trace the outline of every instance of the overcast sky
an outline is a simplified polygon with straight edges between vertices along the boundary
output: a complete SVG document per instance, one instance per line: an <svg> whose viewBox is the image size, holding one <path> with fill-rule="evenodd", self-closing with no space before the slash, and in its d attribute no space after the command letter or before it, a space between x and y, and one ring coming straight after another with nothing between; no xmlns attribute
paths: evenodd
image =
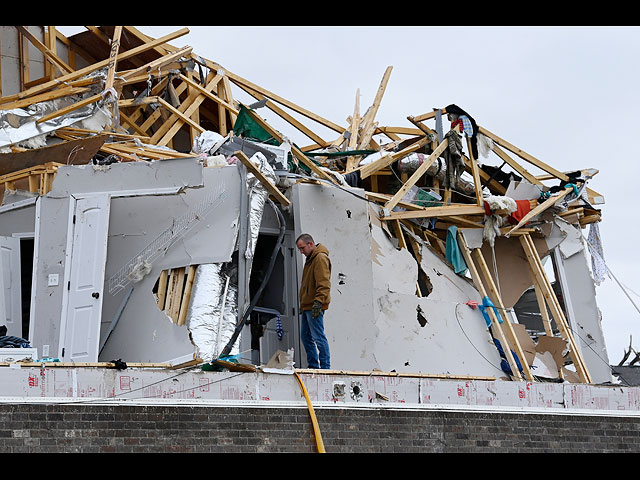
<svg viewBox="0 0 640 480"><path fill-rule="evenodd" d="M394 67L376 119L380 125L412 127L408 118L454 103L468 112L482 126L530 154L561 171L595 168L600 172L588 185L605 196L600 230L606 263L639 307L638 257L635 248L640 229L635 209L636 171L640 161L638 141L634 137L640 92L640 28L633 27L241 27L192 26L188 35L171 42L175 46L191 45L195 53L335 123L347 126L346 119L353 111L356 92L359 87L361 114L371 105L387 65ZM640 350L640 314L613 279L608 279L596 289L611 364L618 364L633 335L633 347ZM305 145L313 142L296 136L293 129L283 131L271 112L264 109L259 113L296 142ZM156 39L183 26L143 26L138 28ZM308 126L330 141L338 136L307 121ZM495 155L480 163L502 164ZM544 173L521 161L535 175ZM82 27L68 27L67 32L83 31Z"/></svg>

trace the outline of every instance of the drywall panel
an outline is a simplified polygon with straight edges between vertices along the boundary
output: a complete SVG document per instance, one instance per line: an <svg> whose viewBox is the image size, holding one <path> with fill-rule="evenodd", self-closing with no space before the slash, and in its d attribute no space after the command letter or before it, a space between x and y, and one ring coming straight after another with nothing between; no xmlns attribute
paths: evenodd
<svg viewBox="0 0 640 480"><path fill-rule="evenodd" d="M9 205L6 206L7 210L0 208L0 236L12 236L16 234L30 234L34 233L35 225L35 201L34 201L19 208L10 209ZM16 197L16 201L26 200L26 197Z"/></svg>
<svg viewBox="0 0 640 480"><path fill-rule="evenodd" d="M300 183L292 186L292 201L294 210L295 238L302 233L310 233L316 242L322 244L328 248L332 265L331 282L331 305L324 315L325 331L331 348L331 369L362 369L369 370L375 366L374 356L378 333L374 320L374 307L372 268L371 237L367 201L363 199L363 190L351 189L354 195L345 190L326 184L317 185ZM303 269L304 257L296 251L298 262L298 288ZM296 366L307 367L305 352L299 352L303 357L296 356Z"/></svg>
<svg viewBox="0 0 640 480"><path fill-rule="evenodd" d="M416 293L416 284L418 273L418 264L406 249L397 250L382 228L378 227L374 216L372 216L372 243L378 252L377 261L373 263L375 303L374 318L378 333L373 357L376 362L375 368L385 371L414 372L500 377L505 375L500 368L500 357L488 331L481 312L464 304L470 301L482 302L479 294L468 278L456 274L446 262L426 245L422 246L420 267L429 278L433 290L427 296L419 297ZM394 287L404 282L403 288Z"/></svg>
<svg viewBox="0 0 640 480"><path fill-rule="evenodd" d="M428 297L419 298L415 293L418 276L418 263L406 249L398 250L376 215L376 208L356 195L361 191L354 189L351 193L335 187L321 185L299 184L293 187L296 233L311 233L317 241L329 247L332 264L332 303L325 315L325 327L331 348L332 368L369 371L373 370L471 375L499 377L504 375L500 368L500 358L484 322L481 312L463 304L469 300L480 301L480 296L468 279L456 275L447 263L427 247L422 248L422 268L432 281L433 291ZM300 257L299 270L301 275L303 261Z"/></svg>
<svg viewBox="0 0 640 480"><path fill-rule="evenodd" d="M175 187L196 187L202 185L203 166L197 158L179 158L177 159L118 163L106 166L92 165L80 165L60 167L57 173L48 196L61 197L71 194L106 192L122 194L128 191L158 190Z"/></svg>
<svg viewBox="0 0 640 480"><path fill-rule="evenodd" d="M584 246L580 250L576 247L561 249L566 240L554 250L554 258L558 277L561 285L568 318L574 337L578 341L581 352L593 381L597 384L612 381L606 344L601 324L601 314L596 301L596 292ZM582 244L581 240L571 240L571 245ZM566 257L564 251L576 252ZM576 227L568 226L576 231ZM573 239L573 235L566 238Z"/></svg>
<svg viewBox="0 0 640 480"><path fill-rule="evenodd" d="M120 197L112 199L108 240L101 339L115 320L117 322L100 356L105 361L121 358L126 361L145 362L167 361L194 354L194 347L190 341L187 327L174 324L158 307L152 290L162 270L186 266L230 261L236 242L240 196L240 177L236 167L204 168L204 186L200 188L188 188L176 195ZM128 266L146 263L148 272L142 271L140 280L127 279Z"/></svg>
<svg viewBox="0 0 640 480"><path fill-rule="evenodd" d="M117 196L129 192L147 192L167 188L176 189L191 186L201 186L203 182L203 168L196 159L178 159L165 161L122 163L101 167L89 165L60 167L50 193L39 198L40 207L36 220L36 232L40 232L35 243L35 268L30 335L31 344L40 351L58 352L64 282L60 280L56 285L49 285L49 275L58 275L59 279L64 279L69 218L69 195L111 191ZM169 211L164 211L156 200L152 207L153 215L148 214L149 219L172 218ZM108 242L107 267L111 264L108 259L119 256L118 249L109 256L109 244L115 242L112 237ZM138 236L154 230L138 228L129 238ZM123 205L137 197L125 197L115 206ZM176 195L174 201L184 206L189 204ZM154 313L159 309L152 303L145 308ZM110 310L109 323L118 306ZM145 225L145 219L138 219L139 225ZM186 243L199 241L189 237ZM127 211L124 215L133 216L133 212ZM145 307L141 310L144 317ZM105 320L103 312L103 330Z"/></svg>

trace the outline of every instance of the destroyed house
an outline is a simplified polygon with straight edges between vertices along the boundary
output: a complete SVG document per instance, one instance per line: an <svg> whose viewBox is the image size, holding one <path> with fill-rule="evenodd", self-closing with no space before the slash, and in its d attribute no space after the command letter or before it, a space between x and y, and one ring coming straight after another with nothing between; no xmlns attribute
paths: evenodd
<svg viewBox="0 0 640 480"><path fill-rule="evenodd" d="M84 364L119 360L131 364L206 365L229 361L262 366L280 352L292 352L295 366L307 366L300 338L298 288L304 262L294 243L300 233L309 233L329 250L331 261L331 304L324 317L334 369L343 371L416 373L435 377L599 384L612 381L589 258L596 262L603 196L590 187L597 170L586 168L563 173L483 127L482 112L468 112L456 104L428 106L387 127L375 119L393 70L388 67L369 106L346 106L347 124L339 125L287 100L285 92L273 93L187 48L174 48L170 42L189 33L186 28L154 40L133 27L87 27L87 31L67 38L53 27L1 27L0 163L1 319L9 335L26 340L37 358ZM279 131L261 117L266 108L284 120L292 131ZM334 138L321 138L308 123L334 132ZM256 103L236 101L235 90L250 95ZM309 140L307 144L290 141L293 131Z"/></svg>

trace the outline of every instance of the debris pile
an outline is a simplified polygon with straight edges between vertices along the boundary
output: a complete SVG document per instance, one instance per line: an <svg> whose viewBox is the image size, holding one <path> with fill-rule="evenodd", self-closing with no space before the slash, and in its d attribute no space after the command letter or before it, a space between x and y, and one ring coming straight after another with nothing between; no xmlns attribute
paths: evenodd
<svg viewBox="0 0 640 480"><path fill-rule="evenodd" d="M243 163L281 206L291 204L286 195L287 181L326 183L345 189L362 189L367 200L378 206L379 218L395 244L418 258L423 244L446 260L459 275L468 275L484 300L468 307L480 310L504 361L504 370L515 379L532 381L538 378L533 368L538 357L551 376L588 383L592 380L565 306L553 286L541 260L553 249L545 243L554 225L581 230L600 221L603 197L586 185L598 171L590 168L562 173L483 127L480 112L473 116L455 104L408 112L406 126L381 126L376 117L393 70L387 67L371 105L364 110L357 91L354 106L345 106L347 125L337 124L299 106L187 48L174 48L170 42L189 33L186 27L156 40L129 26L87 27L88 31L66 38L53 27L43 28L39 40L32 27L13 27L21 45L29 43L44 55L45 76L31 81L28 69L20 76L20 91L0 96L0 188L8 194L18 189L45 196L60 165L105 165L196 156L207 166ZM498 279L508 277L495 260L503 253L522 259L515 268L527 275L537 301L543 332L526 331L508 316L522 293L507 299ZM195 268L180 272L180 285L187 276L188 291L171 292L174 271L162 276L158 296L162 310L167 306L175 323L183 324ZM279 161L278 179L269 178L240 148L244 141ZM267 107L298 133L310 139L310 145L299 146L266 122L258 112ZM336 134L327 140L296 118L288 110ZM231 87L244 91L257 101L250 106L234 100ZM415 294L422 297L430 295L429 281L418 281Z"/></svg>

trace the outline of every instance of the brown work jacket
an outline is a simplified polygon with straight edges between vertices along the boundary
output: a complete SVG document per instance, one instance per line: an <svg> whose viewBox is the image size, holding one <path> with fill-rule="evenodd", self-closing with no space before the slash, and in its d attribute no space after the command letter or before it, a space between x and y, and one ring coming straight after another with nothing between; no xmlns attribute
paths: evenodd
<svg viewBox="0 0 640 480"><path fill-rule="evenodd" d="M300 290L300 310L312 310L314 299L321 302L323 310L327 310L330 302L330 287L331 263L328 250L323 244L317 244L314 251L305 261Z"/></svg>

